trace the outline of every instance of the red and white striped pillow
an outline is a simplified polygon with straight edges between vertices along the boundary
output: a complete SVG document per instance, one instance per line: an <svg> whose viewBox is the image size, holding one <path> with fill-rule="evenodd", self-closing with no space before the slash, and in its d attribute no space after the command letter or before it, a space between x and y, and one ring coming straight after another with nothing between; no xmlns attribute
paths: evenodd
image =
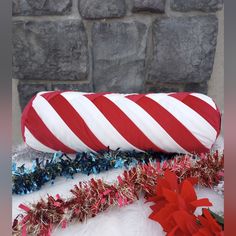
<svg viewBox="0 0 236 236"><path fill-rule="evenodd" d="M113 150L119 148L122 150L128 150L145 151L149 150L172 153L175 152L179 153L208 152L211 148L220 132L221 120L221 115L216 105L211 98L205 95L197 93L160 93L138 94L98 93L87 93L72 91L55 91L51 92L40 92L32 99L25 108L22 115L22 134L25 142L31 147L40 151L50 152L61 151L67 153L74 153L84 151L97 151L104 150L108 147Z"/></svg>

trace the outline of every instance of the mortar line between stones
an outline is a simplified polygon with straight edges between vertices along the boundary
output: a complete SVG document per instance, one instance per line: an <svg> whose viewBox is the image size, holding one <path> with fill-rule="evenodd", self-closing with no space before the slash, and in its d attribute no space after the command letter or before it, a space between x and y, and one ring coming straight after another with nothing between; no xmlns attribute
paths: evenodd
<svg viewBox="0 0 236 236"><path fill-rule="evenodd" d="M163 14L164 13L147 13L141 12L137 13L133 13L133 15L129 15L119 18L114 18L116 17L111 18L91 19L84 19L80 17L79 12L76 16L75 14L71 15L51 16L53 15L35 16L14 16L12 17L13 21L46 21L51 20L49 21L66 20L76 20L80 19L92 22L96 21L97 22L120 22L136 20L141 22L148 18L152 18L159 17L157 18L164 17L177 17L198 16L203 16L216 15L216 13L212 12L211 13L197 12L179 13L181 12L179 12L170 11Z"/></svg>

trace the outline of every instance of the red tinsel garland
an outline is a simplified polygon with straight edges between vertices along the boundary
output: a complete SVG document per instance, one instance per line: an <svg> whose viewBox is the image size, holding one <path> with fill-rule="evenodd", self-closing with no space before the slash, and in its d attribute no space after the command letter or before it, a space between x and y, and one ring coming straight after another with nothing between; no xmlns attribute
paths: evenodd
<svg viewBox="0 0 236 236"><path fill-rule="evenodd" d="M13 231L13 235L18 236L32 235L49 236L55 226L60 225L64 229L69 222L81 221L82 223L85 219L96 216L99 213L113 206L123 206L131 203L138 199L141 191L147 196L151 196L155 195L155 188L158 177L162 176L166 169L175 173L178 177L179 182L190 177L197 177L200 185L207 186L213 186L217 184L222 177L223 169L223 164L224 156L217 153L198 156L179 156L172 160L159 163L160 162L140 165L128 171L124 171L123 175L117 177L118 181L113 184L106 183L100 179L96 180L92 179L87 182L81 182L69 191L74 195L68 199L63 199L57 194L55 198L48 195L47 199L42 199L36 203L32 203L30 207L21 204L19 207L26 212L17 216L14 221L12 227Z"/></svg>

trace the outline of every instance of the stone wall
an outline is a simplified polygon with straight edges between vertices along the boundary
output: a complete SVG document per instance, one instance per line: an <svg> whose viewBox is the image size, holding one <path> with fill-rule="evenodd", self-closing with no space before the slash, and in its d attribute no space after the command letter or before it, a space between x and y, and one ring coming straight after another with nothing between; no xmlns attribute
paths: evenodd
<svg viewBox="0 0 236 236"><path fill-rule="evenodd" d="M194 91L208 94L208 85L211 81L218 36L218 13L222 12L223 4L222 0L89 0L13 0L12 12L13 16L13 79L18 81L18 88L21 110L28 101L36 92L44 90L54 90L58 89L88 91L137 92L153 92Z"/></svg>

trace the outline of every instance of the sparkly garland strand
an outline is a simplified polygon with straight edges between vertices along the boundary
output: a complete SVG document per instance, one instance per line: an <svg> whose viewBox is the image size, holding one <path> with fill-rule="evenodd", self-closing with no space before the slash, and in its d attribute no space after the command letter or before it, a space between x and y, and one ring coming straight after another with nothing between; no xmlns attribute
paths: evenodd
<svg viewBox="0 0 236 236"><path fill-rule="evenodd" d="M96 180L92 179L86 182L80 182L69 191L74 195L67 199L63 199L57 194L55 198L49 195L46 199L42 199L28 206L22 204L18 206L26 212L24 214L20 214L14 219L12 227L14 236L23 236L30 235L35 236L50 235L54 227L59 225L64 228L71 222L82 222L89 218L94 217L99 213L104 211L109 208L117 206L121 207L132 203L138 199L141 192L148 196L154 196L158 177L162 176L166 170L170 170L176 174L180 183L185 179L191 177L197 177L200 185L213 187L218 184L223 178L224 164L224 156L217 153L198 156L182 156L162 162L151 162L147 164L140 164L129 170L125 170L123 174L117 177L118 181L113 184L108 184L100 179Z"/></svg>
<svg viewBox="0 0 236 236"><path fill-rule="evenodd" d="M16 163L12 163L12 194L27 194L31 192L39 190L46 183L50 181L53 183L57 176L63 176L67 178L73 178L74 174L79 173L87 174L88 175L93 174L97 174L101 172L106 171L113 168L121 168L125 167L127 170L131 167L135 166L139 163L148 163L149 161L158 160L160 161L168 159L178 154L168 154L153 152L146 152L146 153L131 151L133 152L122 152L118 150L114 151L106 151L95 154L91 152L76 153L76 159L72 159L64 153L59 152L52 155L51 160L43 160L39 161L39 157L34 160L31 168L27 168L23 165L17 167Z"/></svg>

